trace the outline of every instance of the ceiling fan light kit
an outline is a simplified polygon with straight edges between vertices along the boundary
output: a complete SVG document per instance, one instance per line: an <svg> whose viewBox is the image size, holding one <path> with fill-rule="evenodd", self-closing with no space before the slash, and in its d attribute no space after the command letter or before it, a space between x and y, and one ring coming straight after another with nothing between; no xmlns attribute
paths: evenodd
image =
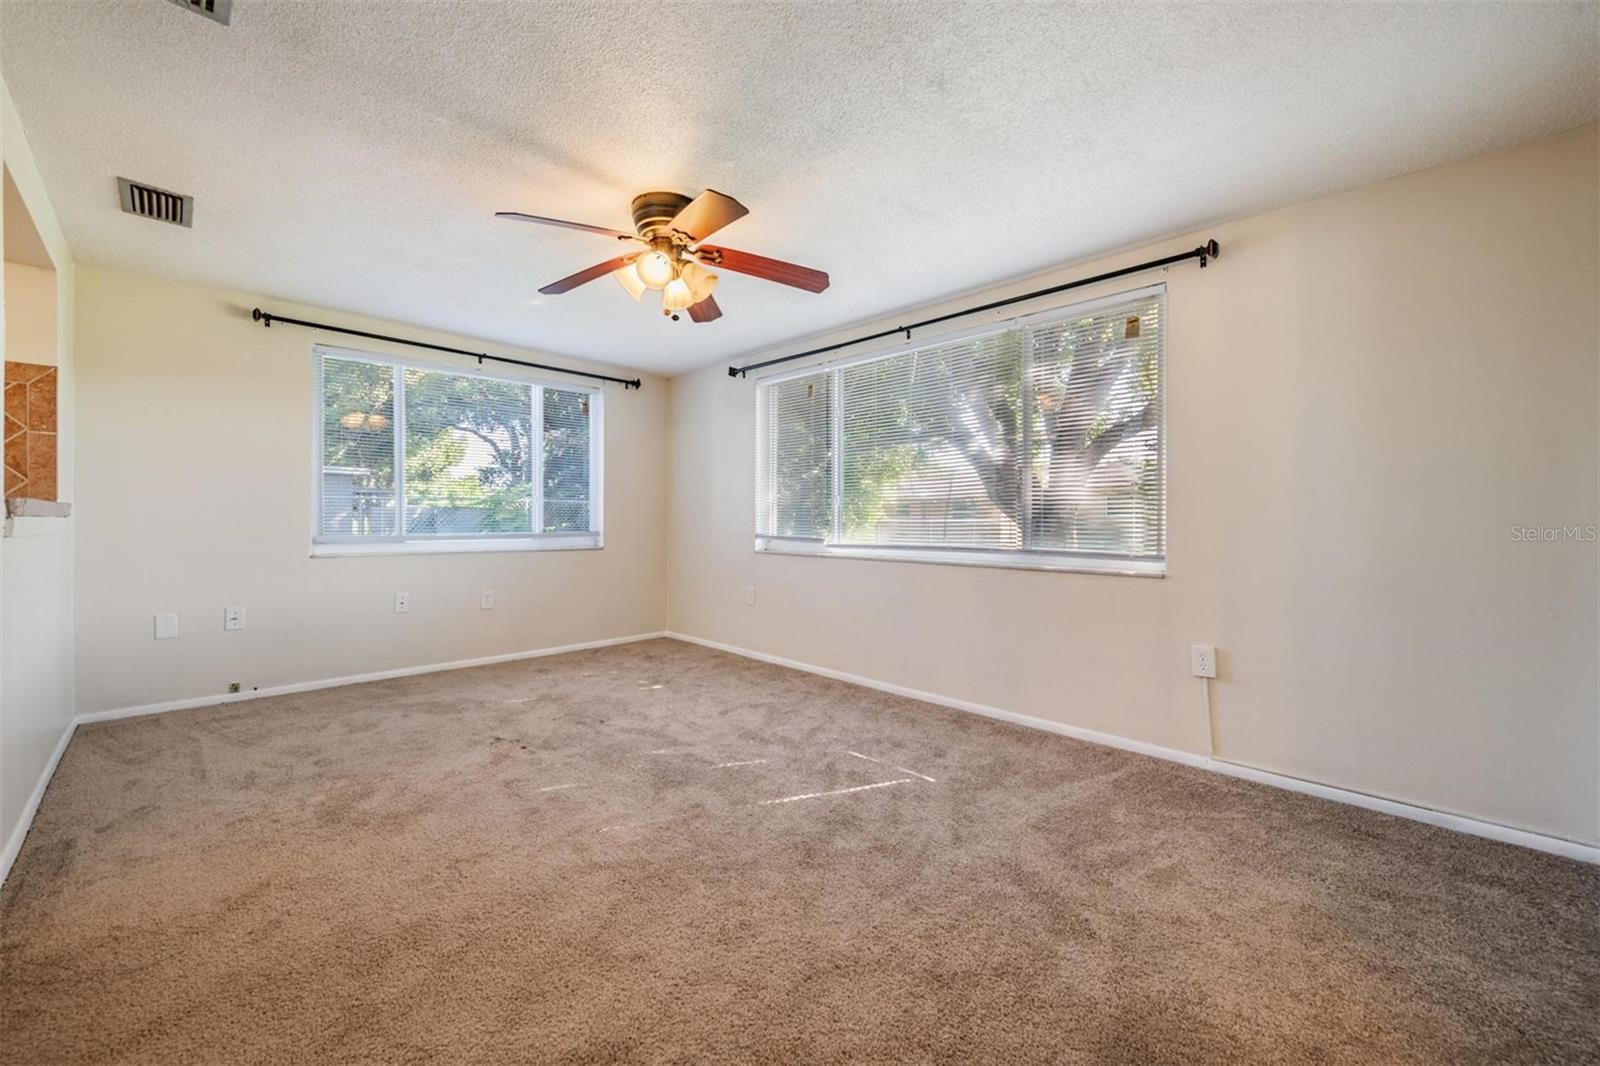
<svg viewBox="0 0 1600 1066"><path fill-rule="evenodd" d="M646 291L662 292L662 313L676 322L685 310L693 322L702 323L721 317L722 311L713 298L719 275L706 268L711 265L820 294L830 284L827 273L754 254L703 244L710 235L747 214L749 210L730 196L708 189L695 198L668 191L650 191L635 197L631 206L635 233L518 212L498 212L496 217L579 230L646 245L646 250L632 252L582 270L539 289L545 295L558 295L610 273L634 300L641 301Z"/></svg>

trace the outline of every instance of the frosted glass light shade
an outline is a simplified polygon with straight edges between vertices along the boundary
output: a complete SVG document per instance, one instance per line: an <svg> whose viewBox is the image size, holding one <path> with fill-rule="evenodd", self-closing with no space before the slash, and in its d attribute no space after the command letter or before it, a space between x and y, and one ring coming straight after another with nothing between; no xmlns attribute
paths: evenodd
<svg viewBox="0 0 1600 1066"><path fill-rule="evenodd" d="M711 295L717 284L718 276L692 260L686 260L681 267L679 276L688 285L692 297L691 304L697 303Z"/></svg>
<svg viewBox="0 0 1600 1066"><path fill-rule="evenodd" d="M681 278L675 278L664 287L662 304L664 311L673 312L684 310L695 302L689 285Z"/></svg>
<svg viewBox="0 0 1600 1066"><path fill-rule="evenodd" d="M674 266L670 258L660 251L652 250L641 255L635 262L638 275L645 286L654 289L662 289L675 278Z"/></svg>
<svg viewBox="0 0 1600 1066"><path fill-rule="evenodd" d="M640 300L647 287L639 275L635 263L630 263L612 272L614 276L634 300Z"/></svg>

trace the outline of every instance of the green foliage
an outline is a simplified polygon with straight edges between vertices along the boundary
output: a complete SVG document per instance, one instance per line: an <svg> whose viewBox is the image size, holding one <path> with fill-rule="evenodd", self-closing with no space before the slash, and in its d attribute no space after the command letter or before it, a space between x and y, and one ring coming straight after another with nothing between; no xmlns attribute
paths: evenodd
<svg viewBox="0 0 1600 1066"><path fill-rule="evenodd" d="M589 529L589 394L543 389L544 430L541 441L534 441L533 385L418 369L405 369L405 491L409 533L459 533ZM360 488L381 489L394 486L394 369L379 364L329 359L324 366L324 466L361 470ZM543 449L546 516L532 515L535 446Z"/></svg>
<svg viewBox="0 0 1600 1066"><path fill-rule="evenodd" d="M543 494L546 508L540 527L547 532L587 530L591 524L588 510L590 475L590 400L589 394L546 389L543 398Z"/></svg>
<svg viewBox="0 0 1600 1066"><path fill-rule="evenodd" d="M368 363L330 360L324 380L324 466L362 468L370 471L370 482L376 485L393 485L393 451L394 400L392 368ZM348 418L360 420L357 429L348 428L342 423Z"/></svg>
<svg viewBox="0 0 1600 1066"><path fill-rule="evenodd" d="M981 516L971 497L930 500L926 484L912 489L909 482L971 477L981 484L989 507L1014 522L1021 542L1040 547L1074 547L1137 551L1160 540L1161 471L1157 451L1142 458L1127 443L1151 440L1148 431L1159 424L1160 322L1153 302L1131 315L1126 307L1066 321L938 346L846 367L833 378L844 391L842 525L847 541L876 540L880 523L942 506L953 524ZM829 475L825 422L809 424L816 441L796 441L780 417L777 430L792 479L785 484L782 470L773 490L803 516L805 500L821 490ZM1130 472L1126 488L1096 472L1115 452ZM1024 498L1031 499L1030 528L1022 532ZM822 499L831 507L831 485Z"/></svg>

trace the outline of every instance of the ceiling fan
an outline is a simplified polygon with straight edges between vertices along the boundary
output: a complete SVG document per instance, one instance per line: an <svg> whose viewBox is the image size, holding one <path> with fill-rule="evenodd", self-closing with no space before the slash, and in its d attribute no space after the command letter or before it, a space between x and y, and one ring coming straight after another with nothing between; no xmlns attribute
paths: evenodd
<svg viewBox="0 0 1600 1066"><path fill-rule="evenodd" d="M684 310L693 322L710 322L723 314L712 295L719 277L707 267L718 267L817 293L827 289L830 280L826 272L729 248L703 243L710 235L747 214L749 210L733 198L709 189L692 199L676 192L650 191L635 197L631 204L635 233L518 212L497 212L496 217L586 231L646 246L590 267L541 288L539 292L550 295L562 294L607 274L613 275L636 301L648 290L661 290L663 314L676 321Z"/></svg>

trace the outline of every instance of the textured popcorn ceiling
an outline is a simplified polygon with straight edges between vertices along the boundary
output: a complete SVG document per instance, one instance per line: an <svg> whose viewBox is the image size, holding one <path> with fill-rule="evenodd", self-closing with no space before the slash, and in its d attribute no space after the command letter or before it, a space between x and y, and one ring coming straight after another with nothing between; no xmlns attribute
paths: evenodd
<svg viewBox="0 0 1600 1066"><path fill-rule="evenodd" d="M73 248L84 261L242 289L670 373L1135 242L1358 185L1585 123L1596 118L1600 17L1594 4L1251 5L857 4L313 3L237 0L229 28L155 1L0 3L4 71ZM829 270L834 287L820 296L726 273L717 294L726 316L713 324L669 323L607 278L562 297L538 297L538 286L615 254L603 237L493 220L494 210L513 209L627 228L629 197L652 187L695 193L707 185L739 197L752 213L717 236L720 243ZM118 213L117 173L196 196L194 229L169 228Z"/></svg>

